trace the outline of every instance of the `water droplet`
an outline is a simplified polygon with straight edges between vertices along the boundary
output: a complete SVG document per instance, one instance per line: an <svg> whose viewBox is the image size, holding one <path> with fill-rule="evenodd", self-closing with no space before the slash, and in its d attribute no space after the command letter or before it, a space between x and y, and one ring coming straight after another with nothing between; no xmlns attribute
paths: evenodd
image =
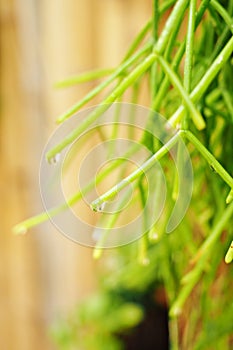
<svg viewBox="0 0 233 350"><path fill-rule="evenodd" d="M61 157L60 153L57 153L54 157L50 158L48 162L50 163L48 164L56 164L60 161L60 157Z"/></svg>
<svg viewBox="0 0 233 350"><path fill-rule="evenodd" d="M101 202L103 203L94 204L93 203L91 207L93 211L98 212L102 212L104 210L106 203L107 202Z"/></svg>
<svg viewBox="0 0 233 350"><path fill-rule="evenodd" d="M107 202L104 202L100 204L97 208L97 210L101 212L102 211L104 210L106 203Z"/></svg>
<svg viewBox="0 0 233 350"><path fill-rule="evenodd" d="M18 235L19 234L26 234L27 232L27 227L24 225L19 224L19 225L14 226L13 229L13 233Z"/></svg>

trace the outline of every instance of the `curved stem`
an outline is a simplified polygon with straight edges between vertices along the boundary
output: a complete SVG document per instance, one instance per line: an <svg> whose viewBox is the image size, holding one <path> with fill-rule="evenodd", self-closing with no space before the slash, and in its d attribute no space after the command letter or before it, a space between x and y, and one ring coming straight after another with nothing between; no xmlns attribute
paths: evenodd
<svg viewBox="0 0 233 350"><path fill-rule="evenodd" d="M94 248L93 253L93 258L95 259L99 259L101 256L105 247L104 244L105 246L106 241L111 230L113 228L117 221L119 216L118 217L118 213L116 213L111 215L110 215L105 223L105 227L103 232L101 236L97 242ZM128 189L124 195L119 202L117 207L116 210L117 212L120 208L124 207L125 204L127 204L129 196L129 193L131 193L131 189ZM137 184L137 182L133 185L133 189L136 188Z"/></svg>

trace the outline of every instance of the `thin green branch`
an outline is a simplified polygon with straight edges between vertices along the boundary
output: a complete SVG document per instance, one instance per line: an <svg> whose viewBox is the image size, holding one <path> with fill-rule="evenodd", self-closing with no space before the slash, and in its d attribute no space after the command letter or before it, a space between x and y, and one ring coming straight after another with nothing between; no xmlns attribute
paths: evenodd
<svg viewBox="0 0 233 350"><path fill-rule="evenodd" d="M188 28L187 32L186 49L185 61L184 70L184 86L185 90L189 93L191 90L192 74L193 60L194 44L195 24L196 1L197 0L191 0L190 2L189 13Z"/></svg>
<svg viewBox="0 0 233 350"><path fill-rule="evenodd" d="M158 39L158 29L160 13L159 12L159 1L157 0L153 0L153 17L152 26L152 33L154 41L154 43L156 43Z"/></svg>
<svg viewBox="0 0 233 350"><path fill-rule="evenodd" d="M98 69L96 70L85 72L76 76L72 76L60 81L56 82L54 85L55 88L63 88L72 86L83 83L88 82L101 78L108 76L114 72L116 70L114 69Z"/></svg>
<svg viewBox="0 0 233 350"><path fill-rule="evenodd" d="M197 0L190 0L189 13L188 26L187 35L185 56L184 71L184 78L183 85L184 83L184 88L187 92L189 94L191 90L192 77L193 61L194 44L195 24L195 23L196 1ZM188 127L188 118L189 114L187 113L186 112L185 116L182 121L182 129L187 129Z"/></svg>
<svg viewBox="0 0 233 350"><path fill-rule="evenodd" d="M211 0L210 3L211 6L218 12L225 22L229 28L232 34L233 34L233 20L225 9L219 2L215 0Z"/></svg>
<svg viewBox="0 0 233 350"><path fill-rule="evenodd" d="M199 261L200 257L204 256L208 257L212 252L213 248L213 246L220 237L224 228L225 228L227 224L231 219L233 215L233 204L232 202L225 210L223 214L217 223L215 227L212 232L200 247L192 260L194 262ZM183 281L184 283L188 281L190 277L186 276L188 277L184 277Z"/></svg>
<svg viewBox="0 0 233 350"><path fill-rule="evenodd" d="M82 199L83 195L85 195L91 190L98 184L102 182L113 170L120 166L121 163L130 156L137 151L139 146L135 143L135 147L133 147L122 156L124 157L115 159L101 172L97 174L96 178L91 180L82 190L77 192L72 196L64 203L47 211L32 217L18 224L13 227L13 232L16 234L23 234L27 232L27 230L46 221L72 206L80 200Z"/></svg>
<svg viewBox="0 0 233 350"><path fill-rule="evenodd" d="M60 123L64 121L71 116L76 112L79 110L86 104L90 101L104 89L108 86L116 79L121 75L130 67L149 50L152 46L152 42L148 42L145 46L132 56L124 62L110 75L108 79L100 84L88 93L86 96L71 107L64 113L57 118L57 122Z"/></svg>
<svg viewBox="0 0 233 350"><path fill-rule="evenodd" d="M158 39L158 35L159 15L159 4L158 0L153 0L153 12L152 31L152 35L154 44L154 48L156 44ZM151 84L151 93L152 99L153 99L157 91L158 83L158 71L157 62L156 62L152 65L151 70L151 74L150 78Z"/></svg>
<svg viewBox="0 0 233 350"><path fill-rule="evenodd" d="M169 87L169 80L166 75L165 77L161 83L157 94L154 99L152 103L152 110L158 110L160 107L164 97ZM175 72L176 71L180 63L185 52L185 46L186 42L184 41L183 41L180 46L172 62L172 68ZM195 31L200 23L205 11L209 4L210 0L203 0L201 4L196 15L195 24Z"/></svg>
<svg viewBox="0 0 233 350"><path fill-rule="evenodd" d="M133 41L124 57L122 61L122 63L129 59L130 58L141 43L150 29L151 29L152 20L151 20L146 23L146 24L141 30L134 40Z"/></svg>
<svg viewBox="0 0 233 350"><path fill-rule="evenodd" d="M46 156L49 162L56 154L58 154L65 148L69 145L76 139L85 131L105 112L109 109L113 102L114 102L120 97L121 97L128 87L132 85L148 68L152 65L156 58L155 54L152 53L141 63L121 82L103 102L92 112L89 115L82 123L67 136L63 140L62 142L58 144L49 151Z"/></svg>
<svg viewBox="0 0 233 350"><path fill-rule="evenodd" d="M157 56L158 60L162 67L165 73L166 73L174 87L177 89L184 101L186 106L189 111L194 123L199 130L203 129L205 127L205 123L200 113L196 108L193 103L188 94L183 87L179 79L168 63L161 56Z"/></svg>
<svg viewBox="0 0 233 350"><path fill-rule="evenodd" d="M184 135L195 147L202 155L213 169L214 169L230 188L233 189L233 179L220 163L217 160L207 149L190 131L185 130L181 131L181 135Z"/></svg>
<svg viewBox="0 0 233 350"><path fill-rule="evenodd" d="M145 37L152 25L152 20L151 20L146 23L146 24L141 30L137 36L133 41L126 54L124 57L123 61L127 60L133 53L137 48ZM177 1L175 0L167 0L169 1L164 1L157 9L159 14L161 15L168 9ZM153 30L157 30L155 28L155 24L153 22ZM158 0L154 0L157 1L158 3Z"/></svg>
<svg viewBox="0 0 233 350"><path fill-rule="evenodd" d="M149 226L148 223L149 218L148 217L148 213L146 209L145 211L146 203L146 199L145 190L143 184L143 177L140 177L138 183L138 187L140 195L141 208L143 212L142 236L138 242L138 260L139 264L146 266L150 263L150 261L148 257L148 231L147 231Z"/></svg>
<svg viewBox="0 0 233 350"><path fill-rule="evenodd" d="M91 205L92 210L97 211L102 207L103 203L104 203L110 200L118 193L126 187L131 183L138 179L143 175L160 159L166 154L167 154L172 147L176 144L179 137L179 132L178 132L151 157L137 169L109 190L92 202Z"/></svg>
<svg viewBox="0 0 233 350"><path fill-rule="evenodd" d="M80 109L86 104L90 101L105 88L109 85L118 77L130 66L147 51L145 46L145 52L143 48L137 53L133 56L131 56L135 50L139 45L142 41L151 27L151 20L145 26L139 33L133 42L125 56L121 64L112 74L108 79L88 93L84 98L75 104L71 107L64 113L57 118L57 122L60 123L67 119ZM175 1L174 0L170 0L161 5L161 9L160 12L162 13L168 9ZM152 46L152 42L148 44L148 49Z"/></svg>
<svg viewBox="0 0 233 350"><path fill-rule="evenodd" d="M113 228L117 221L119 216L118 214L118 210L119 210L127 204L129 197L130 192L131 194L131 188L129 188L124 195L119 201L116 210L116 212L109 216L105 222L104 228L101 236L95 246L93 252L93 257L94 259L98 259L102 256L103 250L105 246L106 241L111 230ZM137 187L137 182L133 185L133 189Z"/></svg>
<svg viewBox="0 0 233 350"><path fill-rule="evenodd" d="M69 135L58 145L48 152L47 159L49 160L59 153L68 145L78 137L82 132L86 130L88 126L92 124L95 120L99 118L102 113L107 110L112 103L119 97L123 94L126 89L134 82L154 63L155 59L155 55L152 53L129 74L129 76L124 79L120 85L116 87L113 91L91 115L75 130ZM183 9L187 8L188 0L178 0L175 5L172 12L167 21L158 41L155 46L154 50L159 54L163 52L166 46L169 39L170 34L172 31L173 25L180 17L183 13ZM65 114L60 117L59 121L61 121L72 115L74 113L80 108L80 102L70 108ZM99 90L99 87L97 87L96 94Z"/></svg>
<svg viewBox="0 0 233 350"><path fill-rule="evenodd" d="M200 279L202 274L205 269L208 258L213 254L214 245L221 235L223 230L226 226L232 217L233 213L233 202L225 211L210 235L205 241L202 245L198 251L197 256L197 263L195 267L187 274L183 277L182 282L183 286L177 298L173 303L170 309L170 313L169 313L171 317L175 317L181 313L183 306L194 287Z"/></svg>
<svg viewBox="0 0 233 350"><path fill-rule="evenodd" d="M195 103L201 98L211 83L217 75L221 69L230 57L233 51L233 37L231 37L231 38L228 42L214 61L210 67L200 81L192 91L190 95L190 99ZM185 108L184 106L180 106L177 110L171 117L169 121L172 125L176 125L182 118L184 114Z"/></svg>
<svg viewBox="0 0 233 350"><path fill-rule="evenodd" d="M174 25L178 20L179 22L180 17L183 17L185 9L186 9L189 1L187 0L178 0L175 5L172 12L166 22L163 30L159 37L159 38L155 46L154 51L161 55L162 55L166 48L168 42L173 31Z"/></svg>

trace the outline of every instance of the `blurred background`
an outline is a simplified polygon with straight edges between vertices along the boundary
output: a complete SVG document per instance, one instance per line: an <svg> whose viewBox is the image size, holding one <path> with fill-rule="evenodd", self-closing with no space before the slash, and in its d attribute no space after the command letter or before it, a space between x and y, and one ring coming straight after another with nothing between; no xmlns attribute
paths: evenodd
<svg viewBox="0 0 233 350"><path fill-rule="evenodd" d="M150 17L152 1L130 0L0 0L0 90L1 94L0 107L0 199L0 254L1 258L0 273L0 348L10 350L55 349L48 334L48 328L57 317L66 313L86 296L95 290L95 265L92 259L92 250L78 245L65 238L48 222L22 236L14 236L11 230L12 226L26 218L42 211L38 180L38 172L41 154L46 141L56 127L55 118L85 94L92 86L88 84L63 90L57 90L52 87L55 82L68 76L95 68L113 67L121 60L128 45L140 28Z"/></svg>

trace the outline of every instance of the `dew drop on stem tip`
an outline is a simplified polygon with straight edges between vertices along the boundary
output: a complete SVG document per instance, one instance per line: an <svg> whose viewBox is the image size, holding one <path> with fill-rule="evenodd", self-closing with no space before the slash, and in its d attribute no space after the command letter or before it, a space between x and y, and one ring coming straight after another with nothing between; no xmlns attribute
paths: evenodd
<svg viewBox="0 0 233 350"><path fill-rule="evenodd" d="M106 203L107 202L103 202L98 204L93 204L91 205L91 209L96 212L102 212L104 210Z"/></svg>
<svg viewBox="0 0 233 350"><path fill-rule="evenodd" d="M56 155L48 159L48 163L51 164L57 164L60 160L61 156L60 153L57 153Z"/></svg>

